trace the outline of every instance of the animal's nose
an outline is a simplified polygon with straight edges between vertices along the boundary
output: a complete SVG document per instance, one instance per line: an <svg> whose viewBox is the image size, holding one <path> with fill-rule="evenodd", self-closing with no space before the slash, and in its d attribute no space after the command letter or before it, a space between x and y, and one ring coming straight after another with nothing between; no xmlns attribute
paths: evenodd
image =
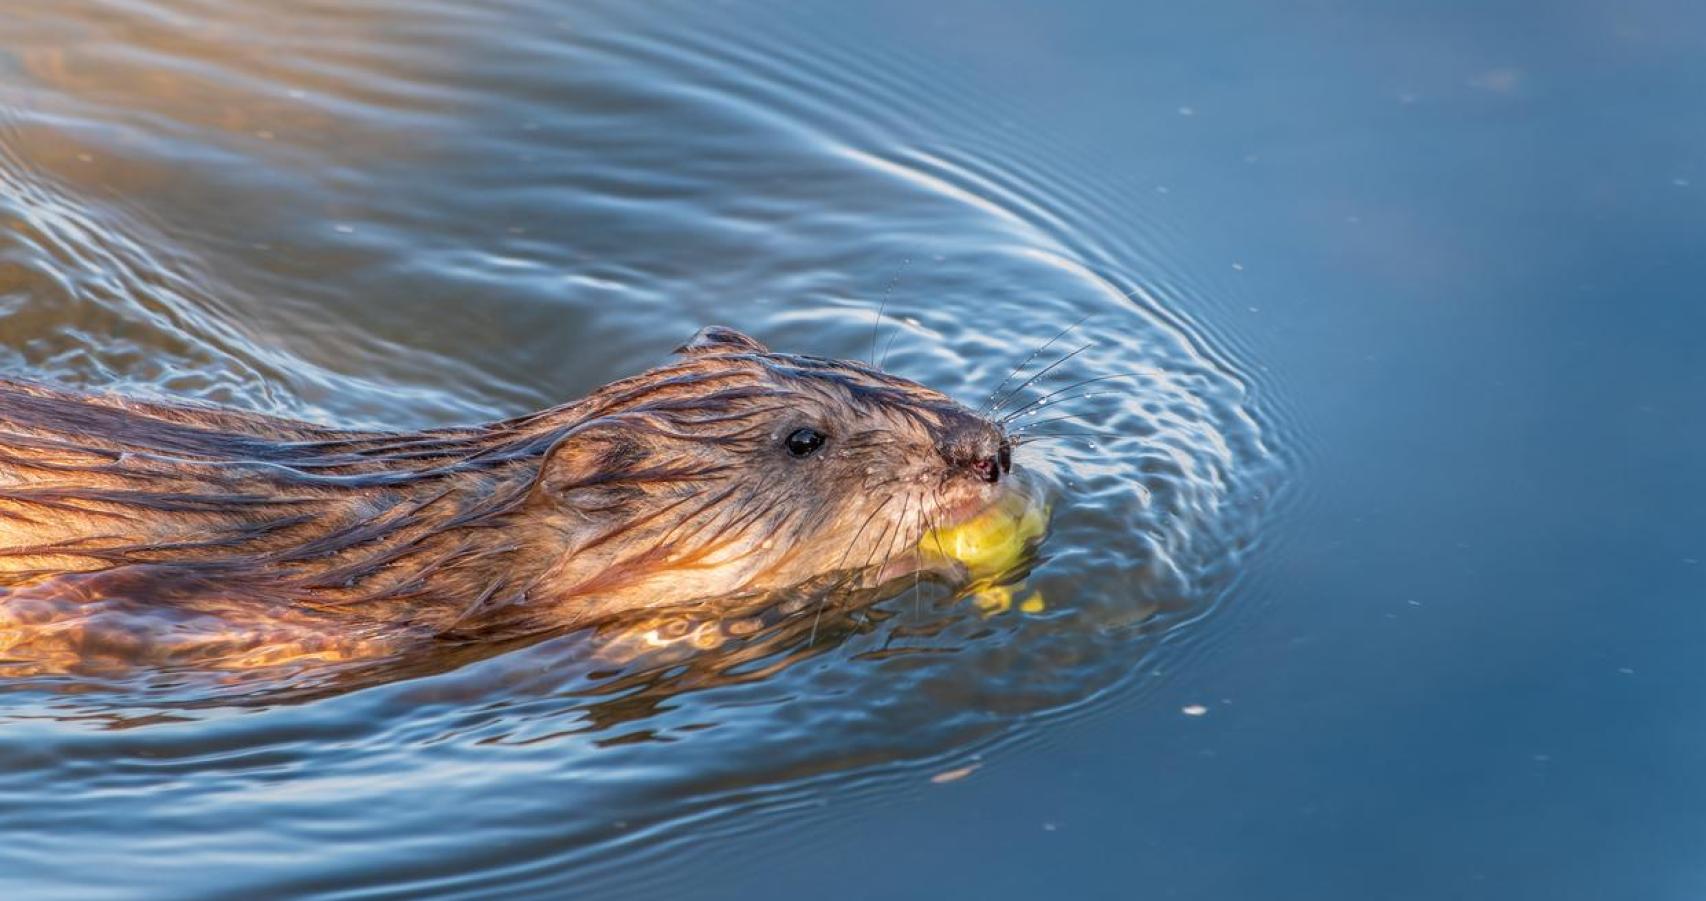
<svg viewBox="0 0 1706 901"><path fill-rule="evenodd" d="M995 453L974 458L971 462L972 469L983 481L993 484L998 482L1003 474L1011 471L1011 444L1002 437Z"/></svg>
<svg viewBox="0 0 1706 901"><path fill-rule="evenodd" d="M952 468L969 474L984 482L992 484L999 482L1002 475L1011 471L1011 445L1006 435L986 421L969 413L965 415L950 417L937 436L937 446L942 459Z"/></svg>

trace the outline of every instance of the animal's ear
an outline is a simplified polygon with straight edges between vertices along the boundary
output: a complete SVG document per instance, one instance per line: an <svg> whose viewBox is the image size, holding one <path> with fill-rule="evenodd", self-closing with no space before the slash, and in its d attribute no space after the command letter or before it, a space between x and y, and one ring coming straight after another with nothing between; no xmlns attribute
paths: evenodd
<svg viewBox="0 0 1706 901"><path fill-rule="evenodd" d="M532 490L534 500L572 508L588 513L612 510L644 492L632 482L632 476L644 466L651 453L643 436L645 432L614 417L593 420L578 427L557 440L547 452Z"/></svg>
<svg viewBox="0 0 1706 901"><path fill-rule="evenodd" d="M736 330L722 326L708 326L698 331L687 343L677 348L674 353L688 355L741 353L766 353L770 350L755 339Z"/></svg>

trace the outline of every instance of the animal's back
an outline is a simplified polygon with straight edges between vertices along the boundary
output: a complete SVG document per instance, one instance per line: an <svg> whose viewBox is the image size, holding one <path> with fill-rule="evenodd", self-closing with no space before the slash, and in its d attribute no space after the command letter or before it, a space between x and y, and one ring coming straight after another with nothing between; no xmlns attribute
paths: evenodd
<svg viewBox="0 0 1706 901"><path fill-rule="evenodd" d="M301 656L344 657L380 638L379 626L401 616L407 580L450 549L439 547L434 525L454 517L469 501L431 485L476 450L482 429L450 429L414 434L341 430L243 411L87 394L19 381L0 380L0 649L15 657L89 660L215 657L261 664ZM424 626L433 610L424 603L415 615Z"/></svg>

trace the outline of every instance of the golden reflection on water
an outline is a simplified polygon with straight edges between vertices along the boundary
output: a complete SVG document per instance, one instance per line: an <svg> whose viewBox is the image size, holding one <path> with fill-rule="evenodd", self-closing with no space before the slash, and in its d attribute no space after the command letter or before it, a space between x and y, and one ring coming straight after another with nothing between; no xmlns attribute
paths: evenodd
<svg viewBox="0 0 1706 901"><path fill-rule="evenodd" d="M394 52L401 23L384 8L364 4L141 2L122 0L58 0L52 3L11 4L0 39L0 109L10 116L3 140L15 157L68 183L123 194L169 191L173 186L194 187L201 166L238 164L220 151L233 152L252 165L300 168L328 155L345 163L408 151L408 143L372 121L443 105L418 84L429 81L418 62L423 56ZM184 159L183 150L199 143L203 159ZM410 32L410 42L432 44L433 35Z"/></svg>

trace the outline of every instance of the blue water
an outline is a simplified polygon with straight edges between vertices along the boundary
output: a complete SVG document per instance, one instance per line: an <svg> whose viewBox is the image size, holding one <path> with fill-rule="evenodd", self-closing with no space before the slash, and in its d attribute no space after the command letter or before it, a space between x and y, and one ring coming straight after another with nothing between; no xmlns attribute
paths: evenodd
<svg viewBox="0 0 1706 901"><path fill-rule="evenodd" d="M1020 460L1059 488L1046 556L1026 585L1048 600L1039 614L893 602L823 645L774 653L750 670L717 654L677 672L591 677L571 640L302 693L169 671L102 679L16 677L0 696L0 886L5 897L466 896L785 898L1696 898L1706 896L1706 600L1700 286L1706 282L1706 12L1683 3L1271 4L1001 4L249 3L11 0L0 53L0 371L74 385L188 397L328 422L407 428L508 416L558 403L658 361L701 324L724 322L788 350L864 358L879 306L890 368L976 403L1030 350L1082 316L1095 345L1059 372L1062 382L1133 370L1145 377L1072 407L1100 431Z"/></svg>

